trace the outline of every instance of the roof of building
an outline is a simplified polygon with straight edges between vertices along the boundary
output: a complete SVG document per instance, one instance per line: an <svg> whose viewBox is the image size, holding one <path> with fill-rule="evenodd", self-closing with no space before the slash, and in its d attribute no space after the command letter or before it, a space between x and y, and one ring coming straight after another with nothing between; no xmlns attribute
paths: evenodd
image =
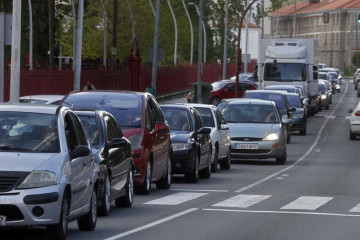
<svg viewBox="0 0 360 240"><path fill-rule="evenodd" d="M309 3L309 1L305 2L298 3L285 6L278 10L273 12L272 15L273 17L278 16L283 16L299 14L317 13L322 12L336 10L347 9L360 8L360 0L320 0L320 2L318 3Z"/></svg>

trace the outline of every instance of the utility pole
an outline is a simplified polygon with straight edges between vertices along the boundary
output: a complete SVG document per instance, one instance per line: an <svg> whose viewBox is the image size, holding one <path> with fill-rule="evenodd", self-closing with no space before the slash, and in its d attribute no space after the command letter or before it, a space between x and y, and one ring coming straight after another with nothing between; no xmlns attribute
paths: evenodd
<svg viewBox="0 0 360 240"><path fill-rule="evenodd" d="M104 20L104 47L103 60L103 64L106 71L107 68L107 19L106 10L104 5L103 0L100 0L102 9L103 10Z"/></svg>
<svg viewBox="0 0 360 240"><path fill-rule="evenodd" d="M189 21L191 34L191 43L190 58L190 65L194 64L193 63L193 28L191 18L189 14L185 3L184 0L182 0L183 5L187 16Z"/></svg>
<svg viewBox="0 0 360 240"><path fill-rule="evenodd" d="M358 44L358 24L360 23L356 22L356 66L358 69L359 65L359 59Z"/></svg>
<svg viewBox="0 0 360 240"><path fill-rule="evenodd" d="M247 12L246 15L246 29L245 46L245 54L244 61L245 59L244 69L244 73L247 73L248 63L248 35L249 31L248 27L249 23L249 12ZM248 6L249 1L247 0L246 2Z"/></svg>
<svg viewBox="0 0 360 240"><path fill-rule="evenodd" d="M52 69L53 69L54 65L54 16L55 4L55 0L49 0L49 68Z"/></svg>
<svg viewBox="0 0 360 240"><path fill-rule="evenodd" d="M33 26L32 9L32 5L31 0L28 0L29 10L29 23L30 27L29 40L29 69L30 71L33 70Z"/></svg>
<svg viewBox="0 0 360 240"><path fill-rule="evenodd" d="M264 0L262 0L262 40L264 37L264 16L265 12L264 7L265 9L264 4Z"/></svg>
<svg viewBox="0 0 360 240"><path fill-rule="evenodd" d="M81 71L82 57L82 42L83 22L83 18L84 4L84 0L79 0L78 3L78 15L77 34L76 49L76 53L75 60L76 58L75 70L74 89L75 90L80 90Z"/></svg>
<svg viewBox="0 0 360 240"><path fill-rule="evenodd" d="M156 95L157 74L157 70L158 52L158 42L159 30L160 12L160 0L156 0L156 11L155 24L154 43L153 52L152 79L152 86Z"/></svg>
<svg viewBox="0 0 360 240"><path fill-rule="evenodd" d="M171 5L170 0L167 0L168 5L173 18L175 30L175 39L174 56L174 64L176 67L177 63L177 40L178 36L177 25L176 17L174 13Z"/></svg>
<svg viewBox="0 0 360 240"><path fill-rule="evenodd" d="M71 0L72 7L73 19L73 69L75 72L75 63L76 47L76 16L74 0Z"/></svg>
<svg viewBox="0 0 360 240"><path fill-rule="evenodd" d="M115 70L116 62L116 58L117 40L117 32L118 14L118 0L114 0L113 9L113 34L112 45L112 49L111 54L112 52L111 61L111 70Z"/></svg>
<svg viewBox="0 0 360 240"><path fill-rule="evenodd" d="M199 0L199 37L198 42L199 40L198 47L198 71L197 90L197 97L198 103L202 103L202 84L201 86L202 78L202 66L203 68L202 59L202 46L203 42L202 37L202 25L203 7L203 0Z"/></svg>
<svg viewBox="0 0 360 240"><path fill-rule="evenodd" d="M20 82L20 63L21 41L21 1L15 0L13 3L12 27L12 36L11 59L11 67L10 90L10 102L19 102Z"/></svg>
<svg viewBox="0 0 360 240"><path fill-rule="evenodd" d="M228 41L228 16L229 4L229 0L226 0L225 7L225 15L224 32L224 45L223 62L223 74L222 79L226 79L227 77L227 59Z"/></svg>

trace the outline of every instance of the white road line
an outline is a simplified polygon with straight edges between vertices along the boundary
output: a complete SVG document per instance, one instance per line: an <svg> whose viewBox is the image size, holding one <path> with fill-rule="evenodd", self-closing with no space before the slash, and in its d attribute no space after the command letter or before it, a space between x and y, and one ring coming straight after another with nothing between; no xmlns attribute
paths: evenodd
<svg viewBox="0 0 360 240"><path fill-rule="evenodd" d="M238 193L245 191L265 182L273 178L278 175L291 169L300 163L310 155L319 141L322 133L329 119L326 119L322 125L314 142L305 154L295 162L291 165L281 170L262 179L249 185L242 188L234 192L240 192ZM332 116L336 110L340 105L348 89L348 85L345 81L346 85L346 88L343 94L335 108L333 110L331 114Z"/></svg>
<svg viewBox="0 0 360 240"><path fill-rule="evenodd" d="M122 238L130 235L144 230L161 224L163 223L174 219L198 210L198 208L190 208L190 209L178 213L165 218L159 220L143 226L121 233L105 239L103 240L114 240Z"/></svg>
<svg viewBox="0 0 360 240"><path fill-rule="evenodd" d="M279 180L283 180L285 178L281 177L279 177L275 179Z"/></svg>
<svg viewBox="0 0 360 240"><path fill-rule="evenodd" d="M356 207L352 208L349 212L360 212L360 205L359 203Z"/></svg>
<svg viewBox="0 0 360 240"><path fill-rule="evenodd" d="M352 118L349 116L344 117L347 119L348 119Z"/></svg>
<svg viewBox="0 0 360 240"><path fill-rule="evenodd" d="M292 209L297 210L315 210L322 206L333 199L333 197L320 197L306 196L302 196L290 203L281 208L281 209L290 210Z"/></svg>
<svg viewBox="0 0 360 240"><path fill-rule="evenodd" d="M249 213L258 213L265 214L263 213L278 214L287 214L306 215L312 215L327 216L346 217L360 217L360 215L344 214L329 213L315 212L301 212L283 211L261 211L247 210L243 210L225 209L201 209L204 211L209 211L228 212Z"/></svg>
<svg viewBox="0 0 360 240"><path fill-rule="evenodd" d="M188 189L168 189L171 191L175 191L190 192L215 192L224 193L230 191L228 190L204 190Z"/></svg>
<svg viewBox="0 0 360 240"><path fill-rule="evenodd" d="M316 153L320 153L321 149L319 148L318 147L315 151Z"/></svg>
<svg viewBox="0 0 360 240"><path fill-rule="evenodd" d="M209 193L196 193L184 192L181 192L160 198L144 203L144 204L159 205L178 205L185 202L195 199L208 194Z"/></svg>
<svg viewBox="0 0 360 240"><path fill-rule="evenodd" d="M281 176L285 177L289 176L289 174L284 174Z"/></svg>
<svg viewBox="0 0 360 240"><path fill-rule="evenodd" d="M247 208L251 206L261 202L271 197L271 195L245 195L241 194L234 197L230 198L218 203L213 205L215 207L226 207L243 208Z"/></svg>

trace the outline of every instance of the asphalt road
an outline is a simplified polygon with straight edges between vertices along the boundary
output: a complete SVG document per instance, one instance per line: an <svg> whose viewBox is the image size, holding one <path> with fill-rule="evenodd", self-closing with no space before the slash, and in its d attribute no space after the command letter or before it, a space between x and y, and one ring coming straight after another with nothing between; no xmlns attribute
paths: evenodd
<svg viewBox="0 0 360 240"><path fill-rule="evenodd" d="M109 217L99 217L96 229L91 232L79 232L76 222L71 223L67 239L122 239L137 240L141 239L172 240L197 239L216 240L222 239L251 240L300 240L359 239L360 209L360 141L349 141L349 121L347 117L346 109L355 107L359 100L351 82L347 81L342 84L342 91L333 96L333 103L328 110L324 110L308 120L308 132L306 136L293 135L287 151L288 159L284 166L275 165L274 160L254 160L233 162L230 170L220 170L212 175L210 179L200 179L197 184L186 183L182 176L175 176L171 190L157 190L154 184L152 193L148 196L136 195L131 209L118 209L113 205ZM44 239L44 229L30 229L4 230L0 231L0 239Z"/></svg>

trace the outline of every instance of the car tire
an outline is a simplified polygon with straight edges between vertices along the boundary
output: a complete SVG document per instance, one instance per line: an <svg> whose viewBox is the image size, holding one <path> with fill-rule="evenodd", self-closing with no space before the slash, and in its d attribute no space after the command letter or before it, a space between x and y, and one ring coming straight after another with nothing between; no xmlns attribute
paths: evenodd
<svg viewBox="0 0 360 240"><path fill-rule="evenodd" d="M354 88L356 91L358 87L357 88L357 84L356 85L355 83Z"/></svg>
<svg viewBox="0 0 360 240"><path fill-rule="evenodd" d="M197 152L196 154L195 152L194 162L195 166L192 172L191 173L187 173L186 172L185 177L187 181L192 183L196 183L199 177L198 162Z"/></svg>
<svg viewBox="0 0 360 240"><path fill-rule="evenodd" d="M291 139L291 131L289 128L288 131L286 132L288 132L287 136L286 143L290 143Z"/></svg>
<svg viewBox="0 0 360 240"><path fill-rule="evenodd" d="M104 195L102 199L101 198L102 206L100 207L98 207L98 212L100 216L108 216L111 206L111 182L109 172L106 177L104 189Z"/></svg>
<svg viewBox="0 0 360 240"><path fill-rule="evenodd" d="M64 194L60 215L60 219L58 224L52 225L47 226L46 231L48 239L55 240L65 240L68 229L69 209L70 209L69 200L65 192Z"/></svg>
<svg viewBox="0 0 360 240"><path fill-rule="evenodd" d="M90 209L88 213L84 216L81 218L77 220L78 226L81 231L90 231L94 229L95 229L97 220L97 192L95 188L94 188L92 192L92 195L90 201Z"/></svg>
<svg viewBox="0 0 360 240"><path fill-rule="evenodd" d="M324 108L327 110L329 110L329 105Z"/></svg>
<svg viewBox="0 0 360 240"><path fill-rule="evenodd" d="M212 152L211 150L212 148L210 144L210 153L208 159L208 167L200 171L199 172L199 177L207 179L209 179L211 175L211 170L212 166L211 162L212 156Z"/></svg>
<svg viewBox="0 0 360 240"><path fill-rule="evenodd" d="M351 131L351 128L350 130L350 140L356 140L356 134Z"/></svg>
<svg viewBox="0 0 360 240"><path fill-rule="evenodd" d="M146 172L145 178L143 184L140 185L135 187L135 191L138 193L146 195L150 194L151 190L152 176L152 168L150 160L150 158L147 163Z"/></svg>
<svg viewBox="0 0 360 240"><path fill-rule="evenodd" d="M213 97L210 102L212 103L210 104L216 105L222 100L218 97Z"/></svg>
<svg viewBox="0 0 360 240"><path fill-rule="evenodd" d="M307 127L305 124L305 127L301 130L300 131L300 135L306 135L307 133Z"/></svg>
<svg viewBox="0 0 360 240"><path fill-rule="evenodd" d="M220 168L223 170L229 170L231 166L231 151L229 148L229 151L227 155L226 159L224 159L224 160L220 162Z"/></svg>
<svg viewBox="0 0 360 240"><path fill-rule="evenodd" d="M156 182L156 187L159 189L170 189L172 181L172 169L171 160L169 156L168 158L168 165L166 175L164 178Z"/></svg>
<svg viewBox="0 0 360 240"><path fill-rule="evenodd" d="M357 96L358 97L360 97L360 93L358 91Z"/></svg>
<svg viewBox="0 0 360 240"><path fill-rule="evenodd" d="M316 111L315 107L311 107L310 114L312 116L314 116L316 112Z"/></svg>
<svg viewBox="0 0 360 240"><path fill-rule="evenodd" d="M280 165L284 165L287 159L286 145L283 152L283 153L281 157L276 158L276 164Z"/></svg>
<svg viewBox="0 0 360 240"><path fill-rule="evenodd" d="M216 145L215 150L213 161L211 167L211 172L215 173L217 171L218 161L218 157L219 153L218 146L217 147Z"/></svg>
<svg viewBox="0 0 360 240"><path fill-rule="evenodd" d="M126 193L126 195L115 200L115 206L118 207L122 207L129 208L132 206L133 202L134 190L133 173L132 166L129 171L126 188L125 187Z"/></svg>

